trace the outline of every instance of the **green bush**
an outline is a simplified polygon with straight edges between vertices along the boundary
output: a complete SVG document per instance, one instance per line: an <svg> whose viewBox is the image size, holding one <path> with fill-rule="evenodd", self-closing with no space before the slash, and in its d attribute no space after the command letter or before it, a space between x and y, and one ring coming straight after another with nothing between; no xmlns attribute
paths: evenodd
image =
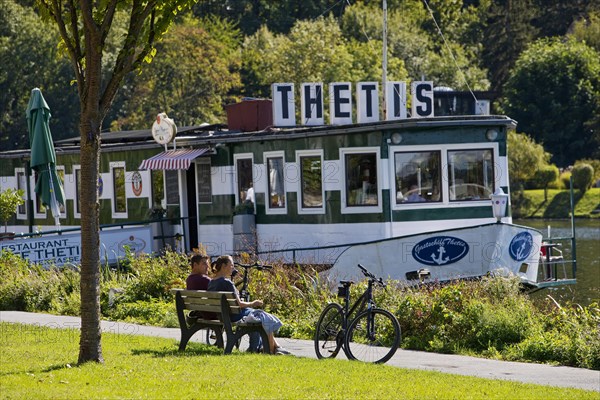
<svg viewBox="0 0 600 400"><path fill-rule="evenodd" d="M561 182L561 187L558 188L560 189L569 189L570 187L570 180L572 175L570 171L567 171L560 174L559 179L560 184Z"/></svg>
<svg viewBox="0 0 600 400"><path fill-rule="evenodd" d="M402 347L409 349L485 356L509 360L550 362L600 370L600 311L596 304L586 308L570 304L561 307L554 301L534 303L522 292L517 278L487 277L477 281L461 281L445 284L429 284L418 287L407 287L398 281L389 281L386 288L377 288L374 293L377 305L394 313L400 322L402 333ZM147 256L129 257L127 271L103 269L101 281L101 306L103 318L135 323L174 327L178 325L171 288L182 288L190 269L186 255L169 252L162 257L152 258ZM285 323L278 335L311 340L321 311L328 302L340 302L336 295L337 282L311 268L286 267L275 262L274 269L267 271L251 270L249 289L255 298L264 299L266 310L277 315ZM43 269L5 251L0 256L0 310L18 310L79 315L79 274L74 270ZM353 301L364 291L367 283L363 281L351 286L351 297ZM121 289L111 300L109 294L111 287Z"/></svg>
<svg viewBox="0 0 600 400"><path fill-rule="evenodd" d="M594 170L592 166L584 163L574 165L572 172L573 182L574 187L578 189L583 193L587 191L591 186L593 180L594 174Z"/></svg>

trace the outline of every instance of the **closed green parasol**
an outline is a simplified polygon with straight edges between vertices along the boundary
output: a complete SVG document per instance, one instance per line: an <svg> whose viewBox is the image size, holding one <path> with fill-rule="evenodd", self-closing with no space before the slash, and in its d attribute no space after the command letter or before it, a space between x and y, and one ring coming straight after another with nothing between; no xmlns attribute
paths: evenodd
<svg viewBox="0 0 600 400"><path fill-rule="evenodd" d="M50 110L40 90L41 89L34 88L27 109L27 116L31 150L31 168L37 172L37 180L35 188L35 192L40 196L42 204L49 207L54 217L58 229L60 229L60 204L64 205L64 194L61 182L56 171L56 156L51 133L49 128Z"/></svg>

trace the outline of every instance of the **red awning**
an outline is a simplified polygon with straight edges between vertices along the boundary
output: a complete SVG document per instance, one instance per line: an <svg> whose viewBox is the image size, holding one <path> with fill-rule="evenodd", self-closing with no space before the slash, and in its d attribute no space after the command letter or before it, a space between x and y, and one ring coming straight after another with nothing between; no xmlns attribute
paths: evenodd
<svg viewBox="0 0 600 400"><path fill-rule="evenodd" d="M206 153L209 149L207 148L202 148L198 149L185 149L169 150L158 154L148 159L142 161L142 162L138 169L143 170L149 169L154 170L179 170L183 169L187 170L194 159Z"/></svg>

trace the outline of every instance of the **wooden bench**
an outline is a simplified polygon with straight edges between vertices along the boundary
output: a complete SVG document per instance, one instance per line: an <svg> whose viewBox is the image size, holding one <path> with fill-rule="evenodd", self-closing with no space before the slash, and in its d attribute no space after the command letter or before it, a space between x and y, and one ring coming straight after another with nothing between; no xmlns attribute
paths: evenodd
<svg viewBox="0 0 600 400"><path fill-rule="evenodd" d="M241 337L252 332L259 332L262 339L264 353L270 353L268 337L262 326L262 322L245 323L239 322L233 323L230 316L240 314L241 310L233 293L229 292L217 292L197 290L171 289L171 292L175 294L176 309L181 331L181 340L179 346L180 351L185 350L188 342L195 333L202 329L210 329L214 331L216 336L217 346L224 349L224 354L230 354ZM206 319L200 316L190 315L185 311L195 311L199 313L213 313L216 319ZM222 340L225 332L226 342Z"/></svg>

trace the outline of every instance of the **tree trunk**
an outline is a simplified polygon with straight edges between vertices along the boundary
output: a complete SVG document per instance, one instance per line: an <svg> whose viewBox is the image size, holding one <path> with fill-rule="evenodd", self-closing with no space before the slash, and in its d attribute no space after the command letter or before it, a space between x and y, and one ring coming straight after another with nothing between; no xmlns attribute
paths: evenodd
<svg viewBox="0 0 600 400"><path fill-rule="evenodd" d="M86 115L86 111L82 110L82 123L80 127L82 136L81 151L81 189L80 194L81 216L81 246L82 250L80 287L81 291L81 325L80 348L78 363L84 363L90 361L103 362L101 345L100 306L100 271L99 248L99 212L98 185L100 150L99 135L99 128L94 129L90 121L94 119Z"/></svg>

